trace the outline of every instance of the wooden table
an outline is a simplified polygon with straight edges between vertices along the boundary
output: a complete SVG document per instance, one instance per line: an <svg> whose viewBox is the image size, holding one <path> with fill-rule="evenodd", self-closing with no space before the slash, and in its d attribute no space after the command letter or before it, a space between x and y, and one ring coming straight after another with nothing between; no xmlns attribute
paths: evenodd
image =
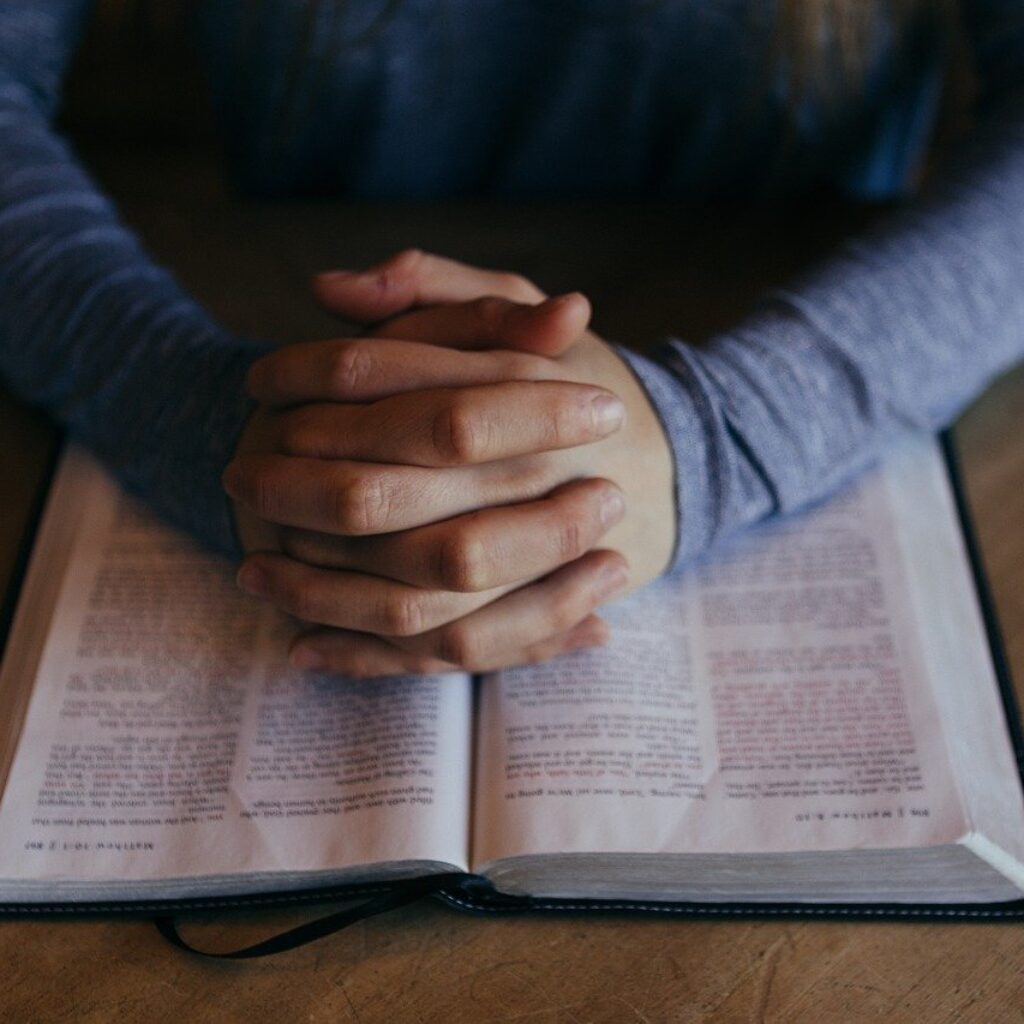
<svg viewBox="0 0 1024 1024"><path fill-rule="evenodd" d="M169 949L148 923L98 920L0 923L0 1019L7 1021L245 1021L461 1022L862 1021L1024 1021L1024 929L1016 926L713 922L528 917L497 920L463 916L430 902L380 917L296 952L250 964L205 963ZM638 345L672 329L696 338L738 316L762 282L781 279L864 216L819 206L782 219L753 214L704 216L698 221L666 207L529 206L365 207L313 204L258 207L226 198L203 167L134 160L107 170L107 180L152 247L223 320L239 330L287 338L326 336L338 330L330 319L312 309L304 294L307 273L331 265L357 264L413 243L474 261L524 270L550 290L581 288L594 297L600 332ZM1024 371L998 382L956 430L1012 669L1024 680ZM54 438L44 420L4 397L0 402L0 586L6 586ZM262 913L186 925L190 937L208 947L240 945L309 916L305 913Z"/></svg>

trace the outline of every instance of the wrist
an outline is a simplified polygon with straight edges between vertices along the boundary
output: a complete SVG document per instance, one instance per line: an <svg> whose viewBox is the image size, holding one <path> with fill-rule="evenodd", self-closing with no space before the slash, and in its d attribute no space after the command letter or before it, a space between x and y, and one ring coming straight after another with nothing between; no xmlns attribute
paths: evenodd
<svg viewBox="0 0 1024 1024"><path fill-rule="evenodd" d="M712 482L711 452L706 441L708 435L699 412L699 403L681 375L673 374L659 362L617 345L617 353L630 372L634 386L643 392L651 417L655 420L669 465L668 474L671 497L672 540L663 571L673 571L708 548L714 539L718 518L717 504Z"/></svg>
<svg viewBox="0 0 1024 1024"><path fill-rule="evenodd" d="M621 431L607 440L579 451L590 461L588 471L593 475L611 477L625 492L627 513L624 519L603 538L602 545L622 552L629 560L631 585L634 589L651 581L670 568L677 541L678 518L672 449L658 414L646 390L621 351L589 333L562 360L571 372L575 359L586 365L588 377L598 381L618 396L626 406L626 422Z"/></svg>

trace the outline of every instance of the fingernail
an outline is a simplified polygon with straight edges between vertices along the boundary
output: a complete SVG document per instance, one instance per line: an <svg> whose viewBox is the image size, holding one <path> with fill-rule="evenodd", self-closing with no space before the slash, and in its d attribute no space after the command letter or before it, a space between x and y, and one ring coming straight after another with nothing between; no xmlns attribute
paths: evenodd
<svg viewBox="0 0 1024 1024"><path fill-rule="evenodd" d="M547 299L535 305L527 306L521 310L524 316L530 317L535 316L545 316L549 313L577 303L582 299L581 293L573 292Z"/></svg>
<svg viewBox="0 0 1024 1024"><path fill-rule="evenodd" d="M588 648L606 646L608 638L606 629L598 625L592 625L588 623L577 627L566 639L566 651L582 650Z"/></svg>
<svg viewBox="0 0 1024 1024"><path fill-rule="evenodd" d="M607 529L621 520L625 512L625 501L621 492L616 488L607 490L602 494L599 512L600 522L603 528Z"/></svg>
<svg viewBox="0 0 1024 1024"><path fill-rule="evenodd" d="M316 274L317 279L326 283L332 283L341 281L356 275L350 270L330 270Z"/></svg>
<svg viewBox="0 0 1024 1024"><path fill-rule="evenodd" d="M550 308L560 308L569 305L579 303L581 300L586 301L584 296L581 292L575 291L561 295L548 300L545 304Z"/></svg>
<svg viewBox="0 0 1024 1024"><path fill-rule="evenodd" d="M236 577L236 582L241 589L256 596L264 596L269 588L269 580L266 574L259 566L247 563L240 568Z"/></svg>
<svg viewBox="0 0 1024 1024"><path fill-rule="evenodd" d="M591 412L593 428L597 436L605 436L619 429L625 417L625 407L619 399L612 395L602 394L594 398L591 403Z"/></svg>
<svg viewBox="0 0 1024 1024"><path fill-rule="evenodd" d="M621 562L615 561L605 565L595 581L595 589L598 600L604 600L624 588L628 583L629 578L627 569Z"/></svg>
<svg viewBox="0 0 1024 1024"><path fill-rule="evenodd" d="M580 293L570 293L565 295L549 298L535 304L510 302L506 312L507 317L519 318L528 323L532 323L534 319L543 320L552 312L579 301Z"/></svg>
<svg viewBox="0 0 1024 1024"><path fill-rule="evenodd" d="M314 648L306 646L296 646L290 653L289 658L290 664L296 668L307 671L320 670L326 668L326 660L322 654Z"/></svg>

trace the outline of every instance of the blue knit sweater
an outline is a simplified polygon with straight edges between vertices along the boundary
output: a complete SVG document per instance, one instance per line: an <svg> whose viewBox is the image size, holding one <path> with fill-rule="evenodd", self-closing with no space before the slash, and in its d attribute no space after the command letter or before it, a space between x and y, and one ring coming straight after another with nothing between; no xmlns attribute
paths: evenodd
<svg viewBox="0 0 1024 1024"><path fill-rule="evenodd" d="M945 54L938 36L921 31L898 36L880 22L864 88L843 102L802 102L793 114L784 74L767 71L772 6L746 0L560 0L402 0L207 2L198 5L195 28L237 180L254 193L424 198L445 195L673 195L698 199L790 193L825 184L875 199L908 196L931 138ZM1024 1L964 0L964 30L983 76L972 132L902 212L834 257L699 352L671 338L655 361L628 355L668 428L678 468L681 561L742 525L820 497L868 462L905 425L943 426L993 377L1024 356ZM220 552L237 554L219 478L249 410L241 382L257 348L218 325L146 253L52 127L63 75L91 6L88 0L4 0L0 5L0 371L17 393L47 409L163 514Z"/></svg>

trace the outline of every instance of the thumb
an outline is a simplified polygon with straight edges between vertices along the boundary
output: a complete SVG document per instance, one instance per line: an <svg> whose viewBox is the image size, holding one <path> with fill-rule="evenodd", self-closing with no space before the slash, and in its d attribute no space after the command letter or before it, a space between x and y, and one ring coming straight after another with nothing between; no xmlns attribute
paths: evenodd
<svg viewBox="0 0 1024 1024"><path fill-rule="evenodd" d="M372 337L414 342L462 350L512 350L555 358L567 351L587 330L591 313L590 302L581 293L568 293L531 306L491 296L460 303L447 303L419 309L396 317L376 326L371 333Z"/></svg>
<svg viewBox="0 0 1024 1024"><path fill-rule="evenodd" d="M488 296L493 296L524 304L534 305L544 300L546 294L527 279L517 274L484 269L415 249L406 249L394 255L382 263L361 271L337 270L319 274L312 279L312 290L317 301L328 310L359 324L376 323L418 307L447 303L465 302Z"/></svg>

